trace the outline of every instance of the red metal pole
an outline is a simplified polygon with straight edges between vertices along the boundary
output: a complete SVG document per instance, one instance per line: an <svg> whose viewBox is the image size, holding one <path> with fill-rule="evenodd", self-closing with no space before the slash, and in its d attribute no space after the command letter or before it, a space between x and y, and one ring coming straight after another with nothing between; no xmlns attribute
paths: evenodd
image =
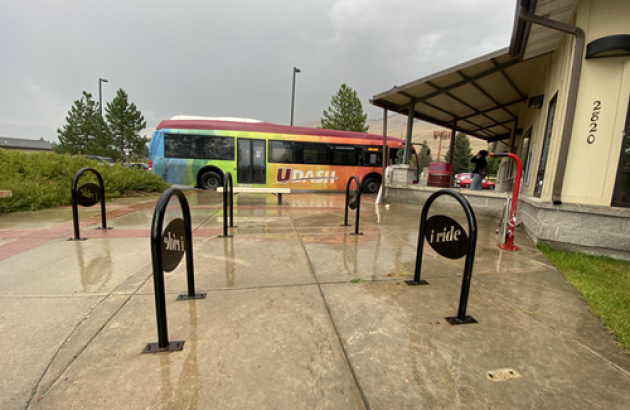
<svg viewBox="0 0 630 410"><path fill-rule="evenodd" d="M506 156L514 160L516 164L516 172L512 200L512 204L508 220L508 232L506 240L504 244L498 244L499 247L505 250L514 251L519 251L518 247L514 245L514 232L515 228L518 198L520 187L520 183L522 172L522 163L519 157L512 153L490 153L490 157L504 157Z"/></svg>

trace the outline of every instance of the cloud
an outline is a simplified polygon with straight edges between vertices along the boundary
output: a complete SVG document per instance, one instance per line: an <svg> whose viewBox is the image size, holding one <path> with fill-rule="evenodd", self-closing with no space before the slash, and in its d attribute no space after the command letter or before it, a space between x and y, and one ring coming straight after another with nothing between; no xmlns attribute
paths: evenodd
<svg viewBox="0 0 630 410"><path fill-rule="evenodd" d="M367 101L375 94L508 45L514 10L514 1L496 0L452 0L439 2L423 0L270 0L264 1L244 0L229 2L186 0L178 2L110 0L81 1L77 0L33 0L28 2L4 2L0 4L1 63L0 67L1 111L0 136L3 124L44 124L50 131L44 138L55 139L55 129L63 125L66 113L84 90L98 97L98 77L108 78L109 83L103 84L103 101L111 101L118 88L123 88L147 119L149 134L161 120L178 114L251 117L287 125L290 117L292 67L299 67L302 71L296 78L295 123L318 120L341 84L346 83L357 91L367 112L380 114L382 110L368 107Z"/></svg>

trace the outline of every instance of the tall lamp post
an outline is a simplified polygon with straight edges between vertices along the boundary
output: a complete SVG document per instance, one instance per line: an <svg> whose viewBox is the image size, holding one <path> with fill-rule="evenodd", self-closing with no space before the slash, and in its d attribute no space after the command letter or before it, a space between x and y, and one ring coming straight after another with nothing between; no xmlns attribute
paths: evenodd
<svg viewBox="0 0 630 410"><path fill-rule="evenodd" d="M293 126L294 112L295 89L295 85L296 73L300 73L302 71L294 66L293 71L292 91L291 110L291 118L290 125Z"/></svg>
<svg viewBox="0 0 630 410"><path fill-rule="evenodd" d="M100 116L102 117L103 115L102 110L103 112L102 105L102 93L101 84L102 82L106 82L107 84L108 80L107 79L99 78L99 102Z"/></svg>

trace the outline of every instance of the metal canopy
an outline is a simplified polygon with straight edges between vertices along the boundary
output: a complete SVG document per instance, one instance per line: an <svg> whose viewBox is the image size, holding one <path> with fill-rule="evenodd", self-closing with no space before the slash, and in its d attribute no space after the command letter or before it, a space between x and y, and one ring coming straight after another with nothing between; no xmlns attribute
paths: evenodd
<svg viewBox="0 0 630 410"><path fill-rule="evenodd" d="M552 29L539 25L533 25L530 23L519 19L514 26L509 50L511 55L519 56L521 60L525 60L549 53L554 51L563 33L557 30ZM516 5L517 9L516 12L518 17L519 7L530 13L551 20L563 23L568 23L576 6L577 0L518 0Z"/></svg>
<svg viewBox="0 0 630 410"><path fill-rule="evenodd" d="M443 71L392 89L373 97L371 104L402 114L408 114L410 106L414 107L414 117L432 123L448 128L454 128L458 131L488 141L494 141L508 139L517 122L517 116L527 101L530 89L543 58L539 57L524 61L510 56L506 48Z"/></svg>

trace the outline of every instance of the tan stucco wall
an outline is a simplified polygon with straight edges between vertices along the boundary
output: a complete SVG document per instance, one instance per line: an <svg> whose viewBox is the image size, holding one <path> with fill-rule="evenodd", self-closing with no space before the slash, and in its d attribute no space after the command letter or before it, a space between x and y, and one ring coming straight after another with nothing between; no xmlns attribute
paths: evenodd
<svg viewBox="0 0 630 410"><path fill-rule="evenodd" d="M563 127L565 121L570 68L573 51L574 39L570 36L564 34L555 52L546 56L530 92L530 96L544 95L544 102L542 107L538 109L531 109L525 106L519 116L519 128L523 128L524 134L518 137L518 146L522 145L522 139L531 126L530 149L533 153L529 174L529 182L523 186L523 193L527 195L533 195L542 149L550 101L557 95L557 102L549 149L541 199L551 200L552 187L556 172L558 154ZM523 163L528 158L522 158Z"/></svg>
<svg viewBox="0 0 630 410"><path fill-rule="evenodd" d="M610 57L584 60L569 154L563 194L566 201L597 205L610 205L617 173L620 151L630 95L630 57ZM630 34L630 0L581 0L576 19L576 25L583 28L586 33L586 44L599 38L615 34ZM591 144L586 143L591 127L591 117L596 100L601 102L601 108L596 130L593 134L596 140Z"/></svg>
<svg viewBox="0 0 630 410"><path fill-rule="evenodd" d="M612 57L607 58L583 60L577 104L562 195L563 202L609 206L613 193L630 93L630 57ZM566 111L568 87L574 44L573 36L563 35L555 52L547 57L541 68L530 96L545 94L544 106L536 111L525 107L519 117L519 127L525 132L532 126L531 148L535 145L529 184L522 189L525 195L533 195L534 187L542 146L550 100L558 92L558 101L541 199L551 201L551 192L556 173L558 154ZM596 39L610 35L630 33L630 0L580 0L572 23L586 32L586 44ZM597 129L594 133L595 141L591 144L586 143L591 127L591 118L595 101L601 101L601 109L597 121ZM517 144L524 138L519 135Z"/></svg>

